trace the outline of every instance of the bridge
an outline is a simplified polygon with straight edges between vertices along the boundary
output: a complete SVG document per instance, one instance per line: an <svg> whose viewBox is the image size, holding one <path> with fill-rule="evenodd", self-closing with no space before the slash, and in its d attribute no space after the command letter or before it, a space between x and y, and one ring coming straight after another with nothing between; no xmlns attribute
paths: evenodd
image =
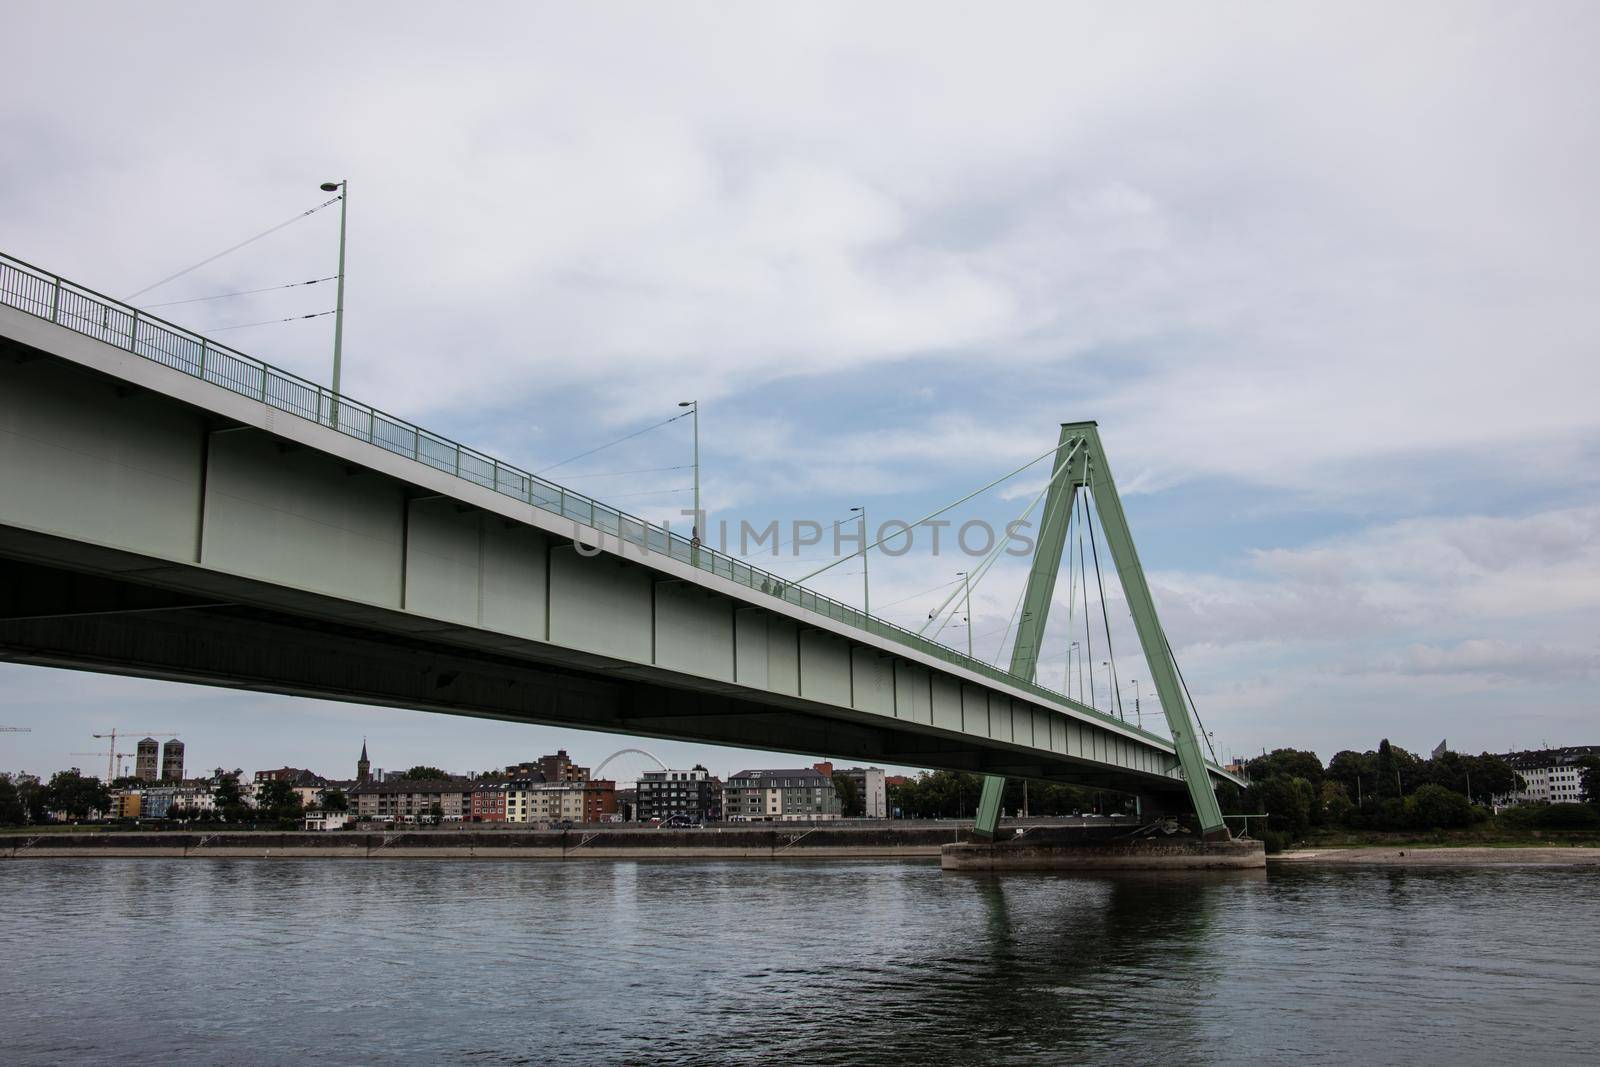
<svg viewBox="0 0 1600 1067"><path fill-rule="evenodd" d="M27 263L0 254L0 660L621 733L985 774L978 829L992 833L1006 776L1115 790L1143 797L1148 812L1194 810L1207 836L1227 837L1212 785L1231 776L1202 753L1094 424L1063 424L1011 670L1003 670L280 369ZM1092 490L1172 736L1160 736L1036 683L1033 669L1059 563L1066 511L1082 489Z"/></svg>

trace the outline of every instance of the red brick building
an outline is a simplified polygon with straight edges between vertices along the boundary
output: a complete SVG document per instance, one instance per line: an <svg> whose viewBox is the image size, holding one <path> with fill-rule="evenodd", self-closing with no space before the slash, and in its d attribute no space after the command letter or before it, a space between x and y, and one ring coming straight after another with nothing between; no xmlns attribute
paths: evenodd
<svg viewBox="0 0 1600 1067"><path fill-rule="evenodd" d="M506 822L506 796L507 784L503 782L483 782L476 784L471 794L469 821L478 822Z"/></svg>
<svg viewBox="0 0 1600 1067"><path fill-rule="evenodd" d="M616 791L616 784L614 780L588 780L583 782L583 822L610 822L618 810Z"/></svg>

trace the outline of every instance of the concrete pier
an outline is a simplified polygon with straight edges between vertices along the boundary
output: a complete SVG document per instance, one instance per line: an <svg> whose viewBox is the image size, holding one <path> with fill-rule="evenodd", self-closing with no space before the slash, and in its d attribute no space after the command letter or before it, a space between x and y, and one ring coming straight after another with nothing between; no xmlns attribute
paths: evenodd
<svg viewBox="0 0 1600 1067"><path fill-rule="evenodd" d="M1194 870L1266 868L1266 860L1263 842L1251 840L1205 841L1189 836L1124 838L1116 840L1086 839L1081 835L1034 833L992 842L967 842L944 845L940 853L941 869L956 871L991 871Z"/></svg>

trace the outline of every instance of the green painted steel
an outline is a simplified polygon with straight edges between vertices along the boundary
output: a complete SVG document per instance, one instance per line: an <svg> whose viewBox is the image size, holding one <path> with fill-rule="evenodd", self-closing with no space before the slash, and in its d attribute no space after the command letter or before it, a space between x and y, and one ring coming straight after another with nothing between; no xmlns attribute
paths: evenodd
<svg viewBox="0 0 1600 1067"><path fill-rule="evenodd" d="M1035 680L1040 649L1056 584L1076 488L1066 472L1074 453L1082 444L1082 435L1063 426L1052 466L1054 474L1048 486L1035 553L1021 604L1022 613L1012 651L1010 670L1012 676L1031 682ZM1001 776L986 776L973 829L978 835L992 839L998 826L1005 782Z"/></svg>
<svg viewBox="0 0 1600 1067"><path fill-rule="evenodd" d="M1065 426L1083 436L1087 445L1087 483L1138 633L1144 655L1161 699L1171 735L1203 834L1225 838L1229 835L1207 769L1195 727L1191 721L1174 664L1100 440L1095 422L1084 422Z"/></svg>

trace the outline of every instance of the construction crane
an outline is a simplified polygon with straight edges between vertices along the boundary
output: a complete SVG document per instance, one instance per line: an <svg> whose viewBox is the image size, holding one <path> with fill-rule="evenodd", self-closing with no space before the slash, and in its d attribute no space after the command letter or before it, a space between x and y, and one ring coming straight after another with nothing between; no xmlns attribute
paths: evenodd
<svg viewBox="0 0 1600 1067"><path fill-rule="evenodd" d="M109 742L107 782L115 781L117 766L116 761L118 757L128 755L127 753L117 753L115 749L117 736L125 737L139 734L151 738L162 737L175 738L179 734L172 732L122 730L113 729L108 733L91 735L97 739L107 739ZM72 753L75 755L90 755L91 753ZM101 753L92 753L95 756Z"/></svg>
<svg viewBox="0 0 1600 1067"><path fill-rule="evenodd" d="M109 772L116 768L115 760L125 760L132 754L123 752L116 752L112 757L112 762L108 770L108 776L106 780L108 785L115 781L116 775ZM105 755L105 753L97 752L71 752L67 755L76 757L83 756L92 756L97 757Z"/></svg>
<svg viewBox="0 0 1600 1067"><path fill-rule="evenodd" d="M27 727L0 726L0 733L19 733L32 732L32 729Z"/></svg>

